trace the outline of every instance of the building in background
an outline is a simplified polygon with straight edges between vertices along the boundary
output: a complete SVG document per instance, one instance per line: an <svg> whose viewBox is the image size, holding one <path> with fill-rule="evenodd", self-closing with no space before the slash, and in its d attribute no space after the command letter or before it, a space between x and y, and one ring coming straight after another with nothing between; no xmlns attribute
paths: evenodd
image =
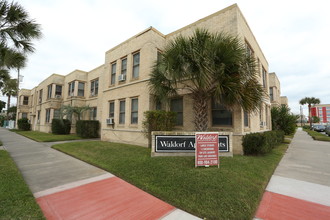
<svg viewBox="0 0 330 220"><path fill-rule="evenodd" d="M317 104L311 107L311 117L315 116L319 118L320 120L320 124L330 124L330 104Z"/></svg>
<svg viewBox="0 0 330 220"><path fill-rule="evenodd" d="M271 105L271 107L277 107L281 105L289 106L288 105L288 98L285 96L281 96L281 89L280 82L275 72L271 72L273 73L269 73L269 93Z"/></svg>
<svg viewBox="0 0 330 220"><path fill-rule="evenodd" d="M281 105L279 81L274 73L268 75L268 63L264 55L238 6L235 4L222 10L169 34L165 35L151 27L138 34L109 50L105 54L105 63L88 72L76 70L66 75L53 74L31 90L22 89L19 93L18 118L26 117L30 120L33 130L51 132L51 119L59 117L59 110L62 105L81 106L89 105L93 110L84 114L84 119L92 119L99 120L101 124L100 136L102 140L147 146L147 140L142 132L142 123L145 111L160 108L177 112L178 117L176 131L193 131L193 101L188 91L182 91L178 97L173 97L169 106L158 106L148 88L149 75L157 58L167 43L180 35L189 36L198 28L206 29L212 33L224 31L239 38L245 44L247 52L257 60L260 83L268 95L270 86L276 94L272 96ZM233 132L233 152L238 155L243 152L241 142L242 137L247 133L271 130L271 120L270 112L271 102L267 100L261 104L260 112L249 113L245 112L240 107L231 112L219 106L213 105L210 101L209 126L212 131L220 131ZM275 84L270 83L272 75L275 75ZM72 118L73 128L70 132L74 132L75 118Z"/></svg>

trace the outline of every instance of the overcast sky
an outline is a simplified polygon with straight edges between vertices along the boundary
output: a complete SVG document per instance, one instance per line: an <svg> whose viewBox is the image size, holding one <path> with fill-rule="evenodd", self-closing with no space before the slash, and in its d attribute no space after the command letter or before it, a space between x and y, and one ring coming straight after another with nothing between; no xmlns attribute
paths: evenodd
<svg viewBox="0 0 330 220"><path fill-rule="evenodd" d="M274 0L270 1L258 0L166 0L141 0L137 1L119 0L17 0L23 6L42 28L43 38L34 42L36 52L29 56L28 66L20 71L24 78L19 87L30 89L36 86L43 80L54 73L65 75L76 69L89 71L103 64L105 52L136 34L151 26L163 33L167 34L233 4L237 3L254 34L269 64L269 72L276 72L281 82L281 95L288 97L291 110L295 113L299 114L299 99L312 96L320 98L322 104L330 104L329 88L330 84L330 15L329 11L330 1L326 0ZM13 77L17 78L17 72L12 72ZM304 107L304 113L307 114L307 107Z"/></svg>

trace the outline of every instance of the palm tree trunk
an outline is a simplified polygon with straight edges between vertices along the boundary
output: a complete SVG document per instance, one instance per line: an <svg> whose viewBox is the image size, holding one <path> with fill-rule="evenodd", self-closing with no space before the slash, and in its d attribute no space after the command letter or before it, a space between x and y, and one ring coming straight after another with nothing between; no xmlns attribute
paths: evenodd
<svg viewBox="0 0 330 220"><path fill-rule="evenodd" d="M197 93L198 94L193 94L194 103L193 107L194 113L194 120L195 130L198 131L207 131L208 129L208 102L209 98L205 94Z"/></svg>
<svg viewBox="0 0 330 220"><path fill-rule="evenodd" d="M6 95L8 96L7 105L7 117L8 115L9 111L8 113L10 106L10 102L11 96L10 95ZM19 103L17 100L17 107Z"/></svg>
<svg viewBox="0 0 330 220"><path fill-rule="evenodd" d="M308 107L309 113L309 117L310 127L311 129L312 123L311 110L311 106L309 103Z"/></svg>

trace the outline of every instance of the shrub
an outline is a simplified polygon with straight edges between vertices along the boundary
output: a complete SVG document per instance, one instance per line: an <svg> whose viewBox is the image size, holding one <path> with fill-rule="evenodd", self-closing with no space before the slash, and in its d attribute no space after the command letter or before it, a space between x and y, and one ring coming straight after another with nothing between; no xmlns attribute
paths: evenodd
<svg viewBox="0 0 330 220"><path fill-rule="evenodd" d="M290 108L289 108L286 106L280 106L278 107L274 107L271 109L272 125L273 130L282 130L287 135L293 134L295 132L296 126L296 120L297 120L299 116L291 114L290 112Z"/></svg>
<svg viewBox="0 0 330 220"><path fill-rule="evenodd" d="M144 112L145 120L144 118L143 125L143 130L145 135L148 139L148 146L151 147L151 132L154 131L172 131L176 123L176 112L173 112L161 110L155 110L151 111L148 111Z"/></svg>
<svg viewBox="0 0 330 220"><path fill-rule="evenodd" d="M78 120L76 124L76 132L78 136L86 138L95 138L99 137L99 133L100 125L99 121L95 120Z"/></svg>
<svg viewBox="0 0 330 220"><path fill-rule="evenodd" d="M266 131L268 132L258 133L251 133L244 136L242 141L243 149L245 155L254 155L265 154L269 152L275 147L282 143L284 139L284 132L282 131Z"/></svg>
<svg viewBox="0 0 330 220"><path fill-rule="evenodd" d="M70 134L71 126L71 122L67 119L52 119L52 133L55 134Z"/></svg>
<svg viewBox="0 0 330 220"><path fill-rule="evenodd" d="M18 125L18 129L21 130L27 131L31 129L31 124L30 124L28 119L26 118L20 118L22 119L18 119L17 124Z"/></svg>

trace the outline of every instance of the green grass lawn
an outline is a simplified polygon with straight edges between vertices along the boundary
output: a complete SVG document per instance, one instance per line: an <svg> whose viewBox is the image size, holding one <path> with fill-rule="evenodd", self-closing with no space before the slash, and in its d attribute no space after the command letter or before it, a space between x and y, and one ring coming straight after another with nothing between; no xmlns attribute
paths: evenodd
<svg viewBox="0 0 330 220"><path fill-rule="evenodd" d="M17 133L33 140L40 142L51 142L62 141L73 140L77 140L84 139L74 134L64 135L58 135L50 133L41 132L35 131L26 131L14 130L10 130L15 132Z"/></svg>
<svg viewBox="0 0 330 220"><path fill-rule="evenodd" d="M0 150L0 220L4 219L8 220L13 219L31 219L36 220L41 219L45 219L40 209L28 187L24 181L19 171L7 152L3 150Z"/></svg>
<svg viewBox="0 0 330 220"><path fill-rule="evenodd" d="M244 156L224 157L220 157L220 168L214 167L206 168L202 167L194 168L194 157L150 157L150 149L137 146L116 143L102 142L98 142L89 142L69 143L52 146L52 147L106 170L161 199L177 207L201 218L214 219L252 219L255 213L266 186L274 170L285 152L287 145L284 144L276 148L269 154L265 156Z"/></svg>
<svg viewBox="0 0 330 220"><path fill-rule="evenodd" d="M330 141L330 137L326 135L319 132L313 131L309 129L302 129L305 131L315 140L324 141Z"/></svg>

